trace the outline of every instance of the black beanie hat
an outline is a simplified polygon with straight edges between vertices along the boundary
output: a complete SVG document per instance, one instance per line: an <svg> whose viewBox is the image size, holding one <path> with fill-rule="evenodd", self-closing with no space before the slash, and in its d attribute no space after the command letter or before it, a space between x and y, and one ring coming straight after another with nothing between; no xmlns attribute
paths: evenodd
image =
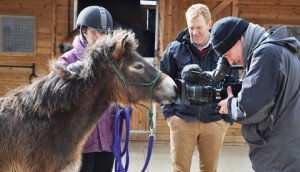
<svg viewBox="0 0 300 172"><path fill-rule="evenodd" d="M225 17L225 18L218 20L213 26L211 30L211 34L210 39L213 46L213 49L217 52L219 56L221 56L232 48L238 40L239 40L246 30L248 28L249 22L246 21L242 19L235 17Z"/></svg>

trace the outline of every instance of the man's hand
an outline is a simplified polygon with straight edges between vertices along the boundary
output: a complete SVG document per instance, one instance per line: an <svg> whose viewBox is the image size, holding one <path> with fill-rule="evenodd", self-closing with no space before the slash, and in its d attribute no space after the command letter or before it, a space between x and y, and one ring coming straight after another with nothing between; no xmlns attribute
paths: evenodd
<svg viewBox="0 0 300 172"><path fill-rule="evenodd" d="M228 96L227 98L223 100L218 103L218 107L219 105L220 107L219 113L222 114L228 114L228 110L227 106L228 100L230 97L233 97L232 89L229 85L227 88L227 92Z"/></svg>

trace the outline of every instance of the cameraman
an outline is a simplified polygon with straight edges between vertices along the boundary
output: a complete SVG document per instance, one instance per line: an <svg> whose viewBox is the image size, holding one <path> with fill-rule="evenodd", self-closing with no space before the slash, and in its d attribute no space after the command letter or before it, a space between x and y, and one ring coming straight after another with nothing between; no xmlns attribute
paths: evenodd
<svg viewBox="0 0 300 172"><path fill-rule="evenodd" d="M216 22L212 28L211 35L211 41L214 48L220 56L224 56L228 60L230 64L243 64L245 69L245 73L243 77L242 88L237 97L232 97L230 87L227 91L229 96L218 104L221 106L220 113L229 114L223 116L228 116L242 125L242 133L245 139L250 146L249 155L254 171L259 172L273 171L284 172L293 172L300 171L300 79L299 75L300 71L300 63L296 54L300 48L300 42L293 37L288 37L286 27L281 27L276 30L265 31L264 28L239 18L231 17L226 17Z"/></svg>
<svg viewBox="0 0 300 172"><path fill-rule="evenodd" d="M170 129L170 151L173 171L189 172L192 158L196 145L198 149L200 161L199 164L201 171L210 172L216 172L223 142L229 123L223 120L224 116L214 111L213 106L217 104L212 102L191 105L187 99L183 106L179 101L172 104L165 104L161 106L165 118ZM160 67L161 71L167 74L174 79L181 79L181 74L184 67L190 64L198 64L204 71L210 71L215 70L219 57L212 48L209 42L210 31L212 24L211 16L208 6L199 3L191 6L186 12L187 28L180 32L175 41L171 42L166 49L160 63ZM211 80L206 80L201 84L211 86L218 83Z"/></svg>

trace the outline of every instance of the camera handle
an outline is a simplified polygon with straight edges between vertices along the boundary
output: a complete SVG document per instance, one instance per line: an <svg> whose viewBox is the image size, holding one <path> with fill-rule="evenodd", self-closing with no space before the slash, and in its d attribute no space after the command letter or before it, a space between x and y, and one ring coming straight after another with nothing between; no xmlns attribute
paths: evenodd
<svg viewBox="0 0 300 172"><path fill-rule="evenodd" d="M206 77L215 81L220 81L224 79L224 78L228 72L230 68L230 65L227 59L225 58L220 57L217 63L217 68L212 71L204 71L205 75Z"/></svg>

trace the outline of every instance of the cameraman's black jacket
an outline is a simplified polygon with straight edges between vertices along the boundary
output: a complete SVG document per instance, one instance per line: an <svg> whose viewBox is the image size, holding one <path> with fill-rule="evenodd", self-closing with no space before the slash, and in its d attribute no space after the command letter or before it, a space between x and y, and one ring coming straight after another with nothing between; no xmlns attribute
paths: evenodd
<svg viewBox="0 0 300 172"><path fill-rule="evenodd" d="M211 45L208 48L204 57L200 57L197 48L192 44L190 40L190 36L187 29L185 29L177 36L176 40L170 43L166 49L162 58L160 62L160 70L170 76L174 80L181 79L181 74L182 70L186 65L191 64L198 64L203 71L211 71L216 68L219 57L212 48ZM179 100L174 103L162 105L162 110L165 118L175 114L179 117L186 120L191 121L199 120L203 122L208 122L217 121L226 118L225 120L229 122L231 120L226 115L222 115L213 110L213 106L217 106L215 102L210 102L198 105L191 105L187 99L182 106ZM220 84L209 80L201 82L201 85L206 86L212 86Z"/></svg>

